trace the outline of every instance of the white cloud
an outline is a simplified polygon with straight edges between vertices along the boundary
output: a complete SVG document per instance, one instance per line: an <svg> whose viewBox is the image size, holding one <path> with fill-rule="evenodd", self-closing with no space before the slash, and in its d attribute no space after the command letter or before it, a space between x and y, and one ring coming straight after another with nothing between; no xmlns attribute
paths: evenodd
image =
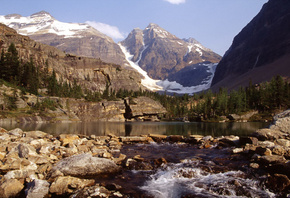
<svg viewBox="0 0 290 198"><path fill-rule="evenodd" d="M185 0L163 0L168 2L169 2L169 3L178 5L179 4L184 3L187 1Z"/></svg>
<svg viewBox="0 0 290 198"><path fill-rule="evenodd" d="M109 25L107 24L102 23L93 21L87 21L85 22L91 26L104 34L105 34L110 37L117 40L119 39L123 39L125 38L125 34L120 32L118 28L119 27Z"/></svg>

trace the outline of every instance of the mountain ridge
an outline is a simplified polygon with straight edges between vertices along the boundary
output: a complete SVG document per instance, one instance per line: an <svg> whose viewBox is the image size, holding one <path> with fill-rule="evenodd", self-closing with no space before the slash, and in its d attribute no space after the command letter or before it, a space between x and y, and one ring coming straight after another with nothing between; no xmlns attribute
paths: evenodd
<svg viewBox="0 0 290 198"><path fill-rule="evenodd" d="M127 48L129 52L133 55L132 61L138 62L141 68L148 72L149 76L155 79L163 80L167 79L169 75L176 72L189 65L194 64L200 63L206 61L210 61L214 63L218 62L221 57L210 50L201 45L199 42L192 38L186 39L180 39L159 26L158 24L151 23L143 30L139 29L141 28L136 28L130 32L127 38L120 43ZM142 57L139 56L142 51Z"/></svg>
<svg viewBox="0 0 290 198"><path fill-rule="evenodd" d="M120 42L126 49L125 51L121 46L117 44L109 37L101 33L89 25L82 23L64 23L57 20L47 12L42 11L26 17L16 14L0 16L0 21L22 33L39 42L56 47L68 54L101 59L102 61L120 65L125 68L137 70L143 77L144 86L151 90L160 90L167 91L168 86L172 88L171 90L182 92L182 86L192 87L197 85L196 80L193 79L191 84L191 77L187 75L189 79L186 80L186 84L182 85L185 80L180 78L180 73L186 67L194 67L194 65L207 61L213 62L212 68L209 68L209 64L205 64L202 73L205 79L214 74L214 63L218 62L221 57L217 54L206 48L193 38L184 39L180 39L156 24L150 23L143 31L139 28L133 29L125 40ZM196 77L196 72L201 70L190 70ZM176 83L178 83L181 88L176 88ZM191 93L188 88L186 93ZM204 80L200 82L203 85ZM198 90L203 89L201 86ZM207 84L211 83L208 80ZM166 79L166 86L164 83ZM130 53L127 54L126 50Z"/></svg>
<svg viewBox="0 0 290 198"><path fill-rule="evenodd" d="M288 66L290 58L290 33L288 29L290 25L290 1L282 0L269 0L262 8L260 12L242 29L240 33L236 35L230 48L225 54L217 67L215 75L212 82L212 89L217 91L219 87L227 87L230 89L235 89L241 86L247 86L250 80L254 83L260 83L264 81L269 81L273 76L278 75L285 77L290 77L290 67Z"/></svg>

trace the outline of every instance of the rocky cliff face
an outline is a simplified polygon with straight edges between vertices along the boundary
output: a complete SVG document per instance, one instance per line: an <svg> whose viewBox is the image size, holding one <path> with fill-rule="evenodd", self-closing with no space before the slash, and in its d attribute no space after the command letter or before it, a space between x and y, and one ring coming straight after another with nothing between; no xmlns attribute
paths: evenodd
<svg viewBox="0 0 290 198"><path fill-rule="evenodd" d="M133 121L138 120L144 121L148 120L153 121L158 121L158 115L163 115L168 111L158 102L146 97L120 99L115 101L110 101L104 100L100 102L89 102L82 99L51 97L38 97L32 94L22 95L20 90L14 90L16 89L4 85L0 85L0 109L7 109L9 102L9 97L16 96L16 106L19 111L24 110L28 111L37 103L41 103L45 100L49 100L54 101L57 106L54 110L47 110L40 112L41 116L37 113L27 115L23 114L7 120L4 115L0 114L0 123L2 122L14 120L16 122L32 122L39 121L37 122L48 121L58 122L67 121L113 121L122 122L128 120Z"/></svg>
<svg viewBox="0 0 290 198"><path fill-rule="evenodd" d="M122 65L126 62L125 57L120 48L111 38L98 31L87 24L77 23L64 23L57 20L48 13L44 11L42 11L27 17L25 17L16 14L3 16L0 16L0 23L3 23L16 30L20 34L28 36L34 40L45 44L53 46L67 53L74 54L80 56L95 58L99 58L105 62L108 62Z"/></svg>
<svg viewBox="0 0 290 198"><path fill-rule="evenodd" d="M143 30L137 28L132 31L125 40L121 42L121 45L126 47L127 49L133 56L131 60L139 65L142 69L146 71L151 78L156 79L165 80L170 76L174 76L175 73L188 66L206 61L214 63L218 62L220 59L219 55L204 47L200 43L193 39L183 40L178 38L162 28L155 24L149 24L149 26Z"/></svg>
<svg viewBox="0 0 290 198"><path fill-rule="evenodd" d="M29 61L32 57L36 66L43 70L48 65L50 73L55 69L58 79L62 78L65 81L72 83L76 80L78 84L89 89L103 92L108 84L113 89L117 90L121 89L134 90L136 91L140 89L141 85L141 79L139 73L135 71L125 69L118 65L104 62L99 59L88 58L76 56L64 53L63 51L59 50L54 47L36 42L28 37L20 35L14 30L0 23L0 50L4 49L5 52L12 42L15 44L18 51L19 57L22 61Z"/></svg>
<svg viewBox="0 0 290 198"><path fill-rule="evenodd" d="M221 86L224 86L232 89L242 85L248 85L249 80L251 79L253 83L259 83L266 80L270 80L274 75L278 75L289 77L290 75L290 69L289 65L290 59L290 34L289 30L290 22L290 2L286 0L270 0L263 7L256 17L235 37L231 46L218 65L212 83L213 89L216 89Z"/></svg>

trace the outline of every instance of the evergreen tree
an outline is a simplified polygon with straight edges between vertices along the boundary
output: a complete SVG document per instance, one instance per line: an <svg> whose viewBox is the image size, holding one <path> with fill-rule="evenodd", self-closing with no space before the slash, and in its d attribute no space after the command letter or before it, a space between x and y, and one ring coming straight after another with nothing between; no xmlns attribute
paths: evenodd
<svg viewBox="0 0 290 198"><path fill-rule="evenodd" d="M56 78L56 74L54 70L53 70L52 74L49 78L48 81L48 85L47 89L48 91L48 95L53 96L58 96L59 92L59 86Z"/></svg>

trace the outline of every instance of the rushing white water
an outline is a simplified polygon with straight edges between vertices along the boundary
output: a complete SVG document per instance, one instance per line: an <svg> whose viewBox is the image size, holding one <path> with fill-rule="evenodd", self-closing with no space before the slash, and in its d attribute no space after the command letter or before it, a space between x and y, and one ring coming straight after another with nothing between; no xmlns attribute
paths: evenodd
<svg viewBox="0 0 290 198"><path fill-rule="evenodd" d="M147 191L147 193L156 198L177 198L185 195L189 195L197 197L259 197L268 198L275 197L275 195L266 189L262 189L259 185L259 182L254 180L248 179L242 171L232 171L221 173L209 173L204 171L198 167L198 162L196 161L186 160L185 162L173 165L173 164L165 166L164 168L160 169L153 175L151 177L141 189Z"/></svg>

